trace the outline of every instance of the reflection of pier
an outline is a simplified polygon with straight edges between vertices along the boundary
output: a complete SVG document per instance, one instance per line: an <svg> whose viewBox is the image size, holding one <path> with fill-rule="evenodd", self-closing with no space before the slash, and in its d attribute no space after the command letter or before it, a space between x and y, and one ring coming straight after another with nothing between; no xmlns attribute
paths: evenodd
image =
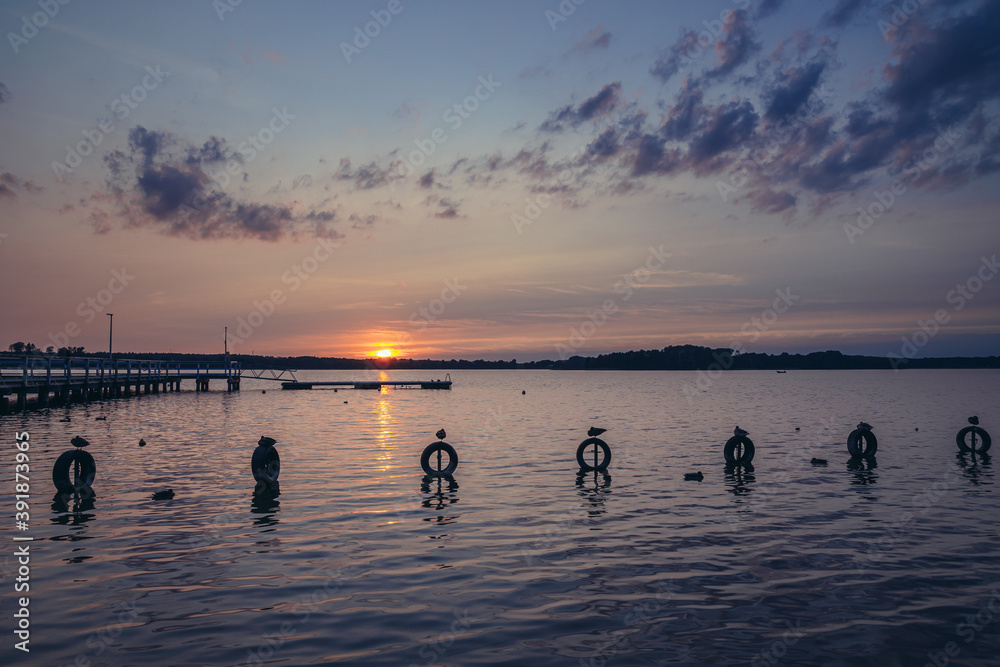
<svg viewBox="0 0 1000 667"><path fill-rule="evenodd" d="M240 387L241 367L239 362L205 361L112 360L90 358L0 357L0 412L10 408L10 396L16 397L16 407L21 410L28 407L28 394L37 396L34 406L42 408L55 404L126 397L180 390L182 380L194 380L196 391L208 391L210 380L225 380L229 391L238 391Z"/></svg>

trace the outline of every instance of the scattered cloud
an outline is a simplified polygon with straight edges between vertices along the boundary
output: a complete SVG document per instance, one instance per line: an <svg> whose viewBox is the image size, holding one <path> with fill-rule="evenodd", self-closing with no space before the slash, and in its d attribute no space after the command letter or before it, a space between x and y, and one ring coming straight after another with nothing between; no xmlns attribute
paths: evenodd
<svg viewBox="0 0 1000 667"><path fill-rule="evenodd" d="M254 239L274 242L289 236L304 234L333 238L342 236L329 226L336 218L335 212L311 210L303 213L296 212L294 205L253 203L236 200L227 193L212 189L213 180L208 171L214 164L216 170L239 159L224 140L213 137L199 146L187 143L168 132L152 131L138 125L129 132L127 150L115 150L104 156L109 175L109 192L95 195L91 221L97 233L107 233L111 230L110 216L104 206L110 202L124 220L127 227L155 229L162 234L197 239Z"/></svg>
<svg viewBox="0 0 1000 667"><path fill-rule="evenodd" d="M9 172L0 173L0 196L11 199L16 197L18 192L26 192L30 194L40 193L45 191L44 187L36 185L33 181L22 179Z"/></svg>
<svg viewBox="0 0 1000 667"><path fill-rule="evenodd" d="M620 101L621 85L620 81L604 85L599 92L591 97L586 99L576 107L571 104L552 112L539 128L544 132L559 132L567 127L577 127L585 122L609 113L617 107Z"/></svg>
<svg viewBox="0 0 1000 667"><path fill-rule="evenodd" d="M857 13L869 4L869 0L838 0L837 5L829 12L824 15L822 19L822 24L831 27L840 28L848 25Z"/></svg>
<svg viewBox="0 0 1000 667"><path fill-rule="evenodd" d="M0 82L0 104L8 103L12 95L6 85Z"/></svg>
<svg viewBox="0 0 1000 667"><path fill-rule="evenodd" d="M611 39L611 33L602 26L598 27L590 31L579 41L574 45L573 50L579 52L584 52L599 49L605 49L609 47Z"/></svg>

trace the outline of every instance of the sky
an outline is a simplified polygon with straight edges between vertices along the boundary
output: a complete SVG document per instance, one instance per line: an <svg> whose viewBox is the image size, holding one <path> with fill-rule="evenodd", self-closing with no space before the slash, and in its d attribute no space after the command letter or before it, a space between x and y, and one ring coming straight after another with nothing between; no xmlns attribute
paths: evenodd
<svg viewBox="0 0 1000 667"><path fill-rule="evenodd" d="M385 348L406 357L533 360L690 344L768 352L825 350L908 357L997 354L1000 349L1000 230L1000 3L975 0L715 0L698 3L594 0L313 2L2 0L0 12L0 277L3 281L0 348L16 341L107 352L111 317L115 352L221 352L241 353L365 357Z"/></svg>

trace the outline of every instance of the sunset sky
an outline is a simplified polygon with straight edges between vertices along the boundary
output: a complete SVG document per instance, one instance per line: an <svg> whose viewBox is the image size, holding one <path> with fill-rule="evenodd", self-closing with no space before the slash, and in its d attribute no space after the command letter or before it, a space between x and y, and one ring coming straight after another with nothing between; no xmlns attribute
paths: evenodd
<svg viewBox="0 0 1000 667"><path fill-rule="evenodd" d="M233 352L363 357L390 347L403 356L532 360L689 343L764 351L888 353L931 356L1000 354L1000 268L994 264L1000 241L1000 2L940 0L926 2L750 0L687 2L378 0L373 2L74 2L5 0L0 9L0 270L4 286L0 347L18 340L107 351L109 312L113 312L116 351L222 352L224 326Z"/></svg>

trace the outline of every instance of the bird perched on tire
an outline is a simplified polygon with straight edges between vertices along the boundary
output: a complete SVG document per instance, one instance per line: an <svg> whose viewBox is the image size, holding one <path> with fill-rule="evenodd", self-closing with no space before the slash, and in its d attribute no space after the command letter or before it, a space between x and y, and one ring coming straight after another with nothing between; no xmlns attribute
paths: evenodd
<svg viewBox="0 0 1000 667"><path fill-rule="evenodd" d="M89 442L80 436L76 436L71 440L71 444L76 447L81 448L89 446Z"/></svg>
<svg viewBox="0 0 1000 667"><path fill-rule="evenodd" d="M871 431L873 427L869 424L864 422L860 422L857 426L856 428L859 430L864 431Z"/></svg>
<svg viewBox="0 0 1000 667"><path fill-rule="evenodd" d="M588 436L592 437L596 437L606 432L607 429L595 427L591 427L588 431Z"/></svg>
<svg viewBox="0 0 1000 667"><path fill-rule="evenodd" d="M446 436L446 430L442 428L437 431L435 435L439 440L443 440Z"/></svg>
<svg viewBox="0 0 1000 667"><path fill-rule="evenodd" d="M968 422L973 425L977 425L979 424L979 420L978 416L973 416L968 418Z"/></svg>
<svg viewBox="0 0 1000 667"><path fill-rule="evenodd" d="M734 436L740 437L747 436L749 432L743 429L742 429L738 426L736 426L734 430Z"/></svg>
<svg viewBox="0 0 1000 667"><path fill-rule="evenodd" d="M264 436L261 437L257 444L261 447L270 447L276 445L276 440L272 438Z"/></svg>

